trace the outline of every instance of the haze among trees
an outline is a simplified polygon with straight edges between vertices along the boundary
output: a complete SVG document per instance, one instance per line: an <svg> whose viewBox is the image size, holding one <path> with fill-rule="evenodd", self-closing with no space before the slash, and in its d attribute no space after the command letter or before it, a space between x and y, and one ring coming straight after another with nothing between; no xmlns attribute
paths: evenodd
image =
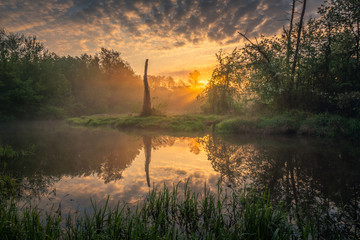
<svg viewBox="0 0 360 240"><path fill-rule="evenodd" d="M91 114L104 112L119 111L127 107L137 99L139 90L142 84L128 63L121 58L118 52L102 48L100 52L94 56L84 54L79 57L60 57L50 52L34 37L28 37L21 34L13 34L1 29L0 38L1 55L0 60L0 112L2 116L6 116L19 118L62 117L72 115ZM121 82L117 81L120 77ZM128 102L123 101L126 98Z"/></svg>
<svg viewBox="0 0 360 240"><path fill-rule="evenodd" d="M225 53L221 51L217 54L218 64L202 96L206 103L203 107L204 111L209 113L242 112L247 108L264 109L283 111L295 109L317 113L326 112L342 115L348 117L359 117L360 111L360 60L359 55L360 27L360 2L356 0L332 0L319 7L317 19L309 19L305 25L303 17L306 10L306 1L300 4L294 0L289 26L284 28L281 36L266 37L262 36L258 39L253 40L240 32L247 42L243 48L235 49L230 53ZM302 11L300 16L295 13L297 6Z"/></svg>
<svg viewBox="0 0 360 240"><path fill-rule="evenodd" d="M30 37L17 33L10 33L0 28L0 119L7 119L62 118L66 117L104 113L119 113L140 112L143 98L143 86L142 77L135 74L129 63L124 60L119 52L101 47L100 52L93 56L86 54L76 57L69 56L61 57L47 50L42 43L37 40L35 36ZM182 82L176 82L170 77L148 75L149 81L155 108L165 109L167 102L180 111L188 106L183 103L189 100L189 94L192 102L196 100L196 92L189 90L189 85Z"/></svg>
<svg viewBox="0 0 360 240"><path fill-rule="evenodd" d="M284 26L283 33L279 36L253 38L240 31L246 43L244 47L235 49L229 53L220 50L216 55L218 63L202 94L196 87L199 83L200 72L195 70L189 74L188 84L177 82L171 77L148 75L153 107L166 110L190 111L198 108L194 107L194 99L198 93L203 112L219 114L227 113L242 114L247 111L281 111L298 110L315 113L324 112L350 117L359 117L360 113L360 26L360 4L358 0L332 0L321 6L318 11L318 17L305 22L306 10L306 0L301 3L294 0L290 15L290 26ZM141 76L136 75L130 65L121 56L119 52L103 48L94 56L86 54L76 57L61 57L47 50L36 38L10 32L0 29L0 110L1 118L58 118L103 113L111 113L140 112L143 96L143 85Z"/></svg>

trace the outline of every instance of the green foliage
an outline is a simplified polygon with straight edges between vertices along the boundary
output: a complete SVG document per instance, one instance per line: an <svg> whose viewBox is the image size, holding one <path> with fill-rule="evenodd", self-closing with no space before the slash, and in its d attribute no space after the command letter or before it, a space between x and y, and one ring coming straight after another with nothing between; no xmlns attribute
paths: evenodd
<svg viewBox="0 0 360 240"><path fill-rule="evenodd" d="M289 114L290 113L284 113L284 114L273 116L275 117L264 118L260 119L256 126L259 128L264 129L265 132L270 131L268 132L283 133L288 133L286 134L296 133L299 128L301 119L301 116L297 116Z"/></svg>
<svg viewBox="0 0 360 240"><path fill-rule="evenodd" d="M360 114L360 91L350 91L352 92L347 92L338 94L335 100L337 104L337 106L339 113L343 115L354 116L359 116Z"/></svg>
<svg viewBox="0 0 360 240"><path fill-rule="evenodd" d="M246 133L275 134L295 134L320 137L340 137L357 139L360 135L360 120L352 118L345 118L338 115L331 115L327 113L323 114L308 114L302 113L298 114L290 113L285 113L280 115L276 115L271 117L263 117L255 119L233 118L220 122L216 127L216 131L220 133L229 133L233 134Z"/></svg>
<svg viewBox="0 0 360 240"><path fill-rule="evenodd" d="M10 175L6 169L7 165L6 163L1 163L2 165L0 168L0 203L6 199L8 199L16 195L19 184L19 183L11 174Z"/></svg>
<svg viewBox="0 0 360 240"><path fill-rule="evenodd" d="M216 127L216 131L220 133L228 133L235 134L246 133L250 133L254 131L255 127L254 120L245 119L239 118L230 118L230 119L220 122Z"/></svg>
<svg viewBox="0 0 360 240"><path fill-rule="evenodd" d="M276 110L285 111L296 109L317 113L326 112L347 117L360 117L359 99L360 85L360 37L359 20L360 6L359 1L355 0L332 0L319 7L319 16L315 19L310 19L303 29L300 41L300 50L295 61L294 44L297 40L296 29L292 29L291 34L285 27L282 36L262 37L253 41L244 36L248 42L243 48L234 50L231 54L225 55L221 52L217 55L219 63L204 93L206 100L203 110L207 112L233 112L233 103L240 102L247 104L262 104ZM290 67L296 61L295 73L291 71ZM233 83L233 88L224 87L227 83Z"/></svg>
<svg viewBox="0 0 360 240"><path fill-rule="evenodd" d="M336 137L341 137L358 138L360 135L360 122L358 119L350 118L344 118L340 116L336 115L330 115L326 113L324 114L318 114L304 120L299 130L299 133L302 134L317 136Z"/></svg>
<svg viewBox="0 0 360 240"><path fill-rule="evenodd" d="M222 50L216 55L219 65L214 70L211 78L206 88L203 93L203 95L206 99L206 103L203 107L203 111L207 113L225 113L233 111L235 108L236 102L236 96L240 93L241 75L241 70L240 57L239 53L236 49L230 54L225 54Z"/></svg>
<svg viewBox="0 0 360 240"><path fill-rule="evenodd" d="M62 118L82 114L88 114L112 112L131 111L133 107L138 101L137 97L141 91L141 81L134 73L129 64L121 58L119 52L102 48L100 52L94 56L85 54L79 57L60 57L46 50L43 45L34 37L28 37L22 34L7 33L4 29L0 29L0 114L2 119L11 118Z"/></svg>
<svg viewBox="0 0 360 240"><path fill-rule="evenodd" d="M233 134L246 133L276 134L292 134L297 133L300 125L301 118L287 114L281 114L283 115L278 115L271 117L264 117L256 119L252 119L234 118L224 121L218 124L215 130L220 133L229 133Z"/></svg>
<svg viewBox="0 0 360 240"><path fill-rule="evenodd" d="M34 155L35 151L35 147L31 146L25 149L15 149L8 145L0 146L0 202L4 200L4 199L8 199L15 196L18 192L18 188L20 187L20 179L18 179L12 174L7 171L7 167L9 163L16 161L20 161L30 156Z"/></svg>
<svg viewBox="0 0 360 240"><path fill-rule="evenodd" d="M11 159L15 159L33 155L34 153L34 146L29 147L28 149L14 150L11 146L7 145L1 146L0 144L0 160L3 161L7 161Z"/></svg>

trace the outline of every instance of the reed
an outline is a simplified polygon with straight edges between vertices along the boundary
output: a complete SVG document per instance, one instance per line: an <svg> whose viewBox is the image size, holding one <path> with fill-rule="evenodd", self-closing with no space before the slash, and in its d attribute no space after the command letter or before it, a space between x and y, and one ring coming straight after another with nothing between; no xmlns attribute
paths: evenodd
<svg viewBox="0 0 360 240"><path fill-rule="evenodd" d="M306 239L318 237L322 234L316 231L316 226L308 218L299 219L295 222L289 220L289 211L283 203L273 204L270 199L270 194L268 190L260 194L256 191L245 189L237 191L222 188L220 183L216 192L211 191L205 186L201 193L197 193L189 188L187 182L179 191L179 185L175 185L171 188L164 185L162 188L154 187L146 196L142 202L135 206L119 203L114 207L109 207L109 198L102 207L93 202L93 214L70 214L65 217L62 216L60 207L50 213L43 212L35 207L19 207L14 200L2 200L0 204L0 239L7 239ZM334 239L342 238L342 235L334 235Z"/></svg>

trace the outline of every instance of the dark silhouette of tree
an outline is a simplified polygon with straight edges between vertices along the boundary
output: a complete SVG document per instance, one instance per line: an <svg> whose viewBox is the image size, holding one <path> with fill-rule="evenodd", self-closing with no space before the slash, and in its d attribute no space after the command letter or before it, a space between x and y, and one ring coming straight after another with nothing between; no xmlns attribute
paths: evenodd
<svg viewBox="0 0 360 240"><path fill-rule="evenodd" d="M189 73L189 82L192 86L197 87L199 83L199 76L201 75L199 71L197 70L195 70Z"/></svg>
<svg viewBox="0 0 360 240"><path fill-rule="evenodd" d="M291 92L293 87L295 75L295 71L297 63L299 51L300 46L301 34L303 26L303 22L306 6L306 0L303 0L303 6L299 22L299 26L297 36L296 48L295 50L293 63L292 68L290 86L290 92Z"/></svg>
<svg viewBox="0 0 360 240"><path fill-rule="evenodd" d="M241 76L240 61L241 63L239 52L235 49L232 53L226 54L221 50L216 55L218 62L218 66L214 70L211 78L204 92L207 98L206 104L203 108L205 112L214 113L223 113L228 112L234 110L234 106L236 103L236 97L239 93L239 85L241 82Z"/></svg>
<svg viewBox="0 0 360 240"><path fill-rule="evenodd" d="M145 155L145 166L146 178L148 187L150 187L150 181L149 168L151 160L151 156L152 142L152 137L150 136L143 136L144 149Z"/></svg>
<svg viewBox="0 0 360 240"><path fill-rule="evenodd" d="M0 27L0 118L62 118L71 116L101 113L115 113L132 111L140 100L142 83L141 78L136 75L129 64L122 58L119 52L103 48L93 56L86 54L76 57L61 57L47 50L42 43L37 40L35 36L30 37L23 34L7 32Z"/></svg>
<svg viewBox="0 0 360 240"><path fill-rule="evenodd" d="M150 93L149 85L147 79L147 72L148 64L148 60L147 58L145 62L144 79L144 96L143 107L142 111L141 116L148 116L152 114L151 104Z"/></svg>
<svg viewBox="0 0 360 240"><path fill-rule="evenodd" d="M359 224L353 224L358 221L360 215L359 192L360 185L359 180L360 174L356 170L360 163L358 160L360 151L348 142L342 143L335 142L303 141L284 139L252 139L248 137L229 142L219 138L208 136L198 140L205 152L215 171L220 173L223 181L236 190L241 190L251 184L252 190L263 191L269 188L271 195L271 200L275 202L285 201L292 214L288 216L290 221L295 221L302 227L304 223L303 218L309 218L316 224L318 239L328 239L336 233L336 225L342 221L341 231L344 236L359 236ZM329 210L333 206L341 208L344 204L349 207L338 210L336 222L329 214ZM326 219L332 224L321 224L320 218Z"/></svg>

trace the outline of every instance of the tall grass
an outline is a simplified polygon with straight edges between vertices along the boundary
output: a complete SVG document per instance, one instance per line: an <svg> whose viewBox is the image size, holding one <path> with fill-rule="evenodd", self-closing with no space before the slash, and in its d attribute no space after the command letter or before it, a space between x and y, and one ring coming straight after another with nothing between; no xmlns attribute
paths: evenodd
<svg viewBox="0 0 360 240"><path fill-rule="evenodd" d="M323 234L317 230L324 228L328 229L326 220L322 219L320 215L318 221L314 223L297 210L297 218L290 217L291 211L282 203L273 204L270 200L270 194L268 190L262 193L246 189L239 191L225 190L219 185L215 193L206 188L200 193L193 192L186 183L179 191L178 184L170 188L165 186L160 189L154 187L147 195L144 200L136 206L118 203L115 207L109 207L109 197L103 206L98 206L92 201L93 210L91 215L85 212L81 215L77 214L68 214L65 218L62 214L61 206L48 212L44 212L35 207L19 207L15 201L2 199L0 203L0 239L315 239L322 238ZM336 231L335 234L326 234L326 239L339 239L356 238L356 236L345 236ZM319 229L318 224L322 224Z"/></svg>
<svg viewBox="0 0 360 240"><path fill-rule="evenodd" d="M51 213L44 213L36 208L27 207L19 208L14 201L2 201L0 205L0 233L1 239L127 239L266 239L282 239L290 237L292 233L292 226L288 222L281 205L273 206L269 199L269 194L258 195L253 193L246 193L224 192L220 186L216 194L212 193L206 187L202 193L195 193L186 185L180 193L176 184L171 190L165 186L160 190L156 187L151 190L143 201L133 209L128 205L118 203L115 208L110 208L107 201L104 206L99 207L93 204L94 213L89 216L86 212L82 215L68 215L64 220L59 209Z"/></svg>

